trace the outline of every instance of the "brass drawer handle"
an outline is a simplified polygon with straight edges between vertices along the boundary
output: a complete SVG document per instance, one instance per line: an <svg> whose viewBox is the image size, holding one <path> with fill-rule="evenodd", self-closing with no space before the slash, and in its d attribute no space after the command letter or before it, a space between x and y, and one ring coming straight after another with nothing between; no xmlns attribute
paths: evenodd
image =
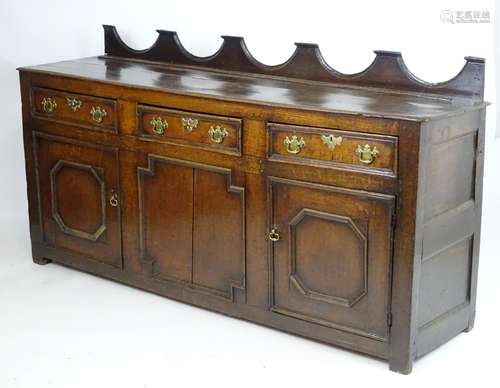
<svg viewBox="0 0 500 388"><path fill-rule="evenodd" d="M168 123L167 120L163 119L160 117L153 117L150 122L150 124L152 127L152 131L157 135L164 135L165 131L168 127Z"/></svg>
<svg viewBox="0 0 500 388"><path fill-rule="evenodd" d="M55 99L50 97L44 97L41 102L43 111L47 113L51 113L57 108L57 104Z"/></svg>
<svg viewBox="0 0 500 388"><path fill-rule="evenodd" d="M283 142L287 149L287 152L293 154L298 154L305 145L305 142L302 136L299 140L295 135L290 139L287 135Z"/></svg>
<svg viewBox="0 0 500 388"><path fill-rule="evenodd" d="M356 154L358 155L360 162L364 163L365 164L371 164L374 160L379 154L380 152L376 147L375 145L372 149L369 144L365 144L364 146L358 145L356 150Z"/></svg>
<svg viewBox="0 0 500 388"><path fill-rule="evenodd" d="M117 193L113 191L111 191L111 195L109 201L110 205L113 207L118 207L119 203L119 197Z"/></svg>
<svg viewBox="0 0 500 388"><path fill-rule="evenodd" d="M273 227L269 233L268 236L270 241L275 242L279 241L281 236L277 228L275 227Z"/></svg>
<svg viewBox="0 0 500 388"><path fill-rule="evenodd" d="M92 118L95 122L99 124L102 123L102 122L107 115L107 111L103 108L99 106L92 106L91 111L90 109L90 114Z"/></svg>
<svg viewBox="0 0 500 388"><path fill-rule="evenodd" d="M225 128L218 125L216 126L210 126L208 132L211 141L217 144L219 144L223 142L225 137L229 134L226 128Z"/></svg>
<svg viewBox="0 0 500 388"><path fill-rule="evenodd" d="M181 120L184 131L188 132L188 133L192 132L197 126L198 124L198 119L193 118L189 117L182 117Z"/></svg>
<svg viewBox="0 0 500 388"><path fill-rule="evenodd" d="M76 98L67 97L66 102L69 108L74 112L81 108L82 104L82 101Z"/></svg>
<svg viewBox="0 0 500 388"><path fill-rule="evenodd" d="M333 151L336 147L341 145L343 138L340 136L337 137L332 134L328 135L324 134L322 136L321 134L321 139L325 145L327 145L329 149Z"/></svg>

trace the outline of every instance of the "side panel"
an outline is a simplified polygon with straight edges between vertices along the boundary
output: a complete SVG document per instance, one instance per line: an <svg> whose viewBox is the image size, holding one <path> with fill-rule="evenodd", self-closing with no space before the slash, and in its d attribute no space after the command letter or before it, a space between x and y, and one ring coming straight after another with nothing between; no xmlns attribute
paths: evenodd
<svg viewBox="0 0 500 388"><path fill-rule="evenodd" d="M427 353L462 331L472 329L474 317L477 269L481 212L484 140L484 111L468 112L455 118L428 123L425 129L426 143L425 150L424 181L425 193L424 198L421 270L419 288L417 357Z"/></svg>

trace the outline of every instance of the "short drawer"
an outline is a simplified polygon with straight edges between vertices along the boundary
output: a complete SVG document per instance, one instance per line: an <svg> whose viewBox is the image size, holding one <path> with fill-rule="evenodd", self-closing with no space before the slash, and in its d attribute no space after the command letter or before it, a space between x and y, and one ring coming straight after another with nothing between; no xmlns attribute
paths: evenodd
<svg viewBox="0 0 500 388"><path fill-rule="evenodd" d="M114 100L48 89L33 87L31 90L31 104L33 116L58 121L66 122L82 126L89 127L96 130L116 132L116 101Z"/></svg>
<svg viewBox="0 0 500 388"><path fill-rule="evenodd" d="M241 155L241 119L226 117L168 109L139 105L138 108L138 127L139 136L146 139L164 142L183 144L206 149L213 151L237 155Z"/></svg>
<svg viewBox="0 0 500 388"><path fill-rule="evenodd" d="M268 123L268 159L271 160L292 163L309 164L322 167L331 167L358 170L366 172L393 176L397 176L397 137L349 131Z"/></svg>

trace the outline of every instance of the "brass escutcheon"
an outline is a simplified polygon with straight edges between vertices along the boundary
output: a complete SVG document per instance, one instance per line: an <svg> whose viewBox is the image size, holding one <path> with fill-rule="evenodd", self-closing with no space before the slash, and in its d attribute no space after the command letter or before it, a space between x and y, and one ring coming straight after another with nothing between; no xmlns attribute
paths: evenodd
<svg viewBox="0 0 500 388"><path fill-rule="evenodd" d="M67 97L66 102L69 108L74 112L81 108L82 104L82 101L76 98Z"/></svg>
<svg viewBox="0 0 500 388"><path fill-rule="evenodd" d="M153 117L150 122L150 123L152 127L152 131L157 135L163 135L168 127L168 123L167 120L163 119L160 117Z"/></svg>
<svg viewBox="0 0 500 388"><path fill-rule="evenodd" d="M369 144L365 144L364 146L358 145L356 149L356 154L358 155L360 162L364 163L365 164L371 164L374 160L379 154L378 150L374 145L373 150Z"/></svg>
<svg viewBox="0 0 500 388"><path fill-rule="evenodd" d="M279 241L280 237L280 234L277 228L275 227L273 227L270 232L269 231L268 237L270 241L275 242Z"/></svg>
<svg viewBox="0 0 500 388"><path fill-rule="evenodd" d="M47 113L51 113L57 108L57 104L55 99L50 97L44 97L41 102L43 111Z"/></svg>
<svg viewBox="0 0 500 388"><path fill-rule="evenodd" d="M188 132L188 133L192 132L193 129L197 127L198 123L198 119L193 118L189 117L182 117L181 120L184 131Z"/></svg>
<svg viewBox="0 0 500 388"><path fill-rule="evenodd" d="M218 125L216 126L210 126L208 133L212 142L219 144L223 142L225 137L229 134L226 128L225 128Z"/></svg>
<svg viewBox="0 0 500 388"><path fill-rule="evenodd" d="M90 109L90 114L92 118L95 122L99 124L102 123L102 122L107 115L107 113L105 109L99 106L92 106L91 111Z"/></svg>
<svg viewBox="0 0 500 388"><path fill-rule="evenodd" d="M298 154L305 145L305 142L303 138L298 139L297 136L293 135L291 139L287 136L285 137L284 142L283 142L287 149L287 152L293 154Z"/></svg>
<svg viewBox="0 0 500 388"><path fill-rule="evenodd" d="M110 205L113 207L117 207L119 204L119 198L117 193L113 191L111 191L111 195L109 201Z"/></svg>
<svg viewBox="0 0 500 388"><path fill-rule="evenodd" d="M327 145L329 149L333 151L336 147L336 146L340 146L342 142L342 137L340 136L337 137L332 134L326 135L328 134L322 134L321 137L322 142Z"/></svg>

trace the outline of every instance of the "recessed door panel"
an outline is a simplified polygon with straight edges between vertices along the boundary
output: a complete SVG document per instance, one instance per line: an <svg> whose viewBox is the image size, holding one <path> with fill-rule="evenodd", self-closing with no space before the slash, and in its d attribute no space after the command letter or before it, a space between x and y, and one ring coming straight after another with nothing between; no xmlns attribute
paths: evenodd
<svg viewBox="0 0 500 388"><path fill-rule="evenodd" d="M273 268L272 310L297 318L380 340L388 340L387 316L389 301L393 200L392 196L358 191L276 178L269 178L271 214L270 227L279 231L280 239L271 245Z"/></svg>
<svg viewBox="0 0 500 388"><path fill-rule="evenodd" d="M94 260L117 267L122 267L118 173L118 153L116 149L79 142L69 139L38 133L34 133L34 145L39 201L39 211L41 216L44 241L52 246L65 249Z"/></svg>
<svg viewBox="0 0 500 388"><path fill-rule="evenodd" d="M160 161L155 161L150 170L139 169L139 182L141 233L141 258L156 277L187 282L191 282L192 272L192 219L193 197L193 172L192 168Z"/></svg>
<svg viewBox="0 0 500 388"><path fill-rule="evenodd" d="M245 245L244 188L232 183L233 172L229 169L153 155L148 155L148 167L138 167L140 223L140 256L144 269L154 278L169 282L173 282L231 300L234 299L234 288L245 289Z"/></svg>
<svg viewBox="0 0 500 388"><path fill-rule="evenodd" d="M60 229L68 234L95 242L106 230L106 185L99 172L100 168L87 164L73 162L60 159L50 171L52 210L53 217Z"/></svg>
<svg viewBox="0 0 500 388"><path fill-rule="evenodd" d="M244 188L232 185L230 176L228 172L196 169L194 184L195 191L194 212L193 259L193 282L199 286L206 287L217 293L231 297L233 287L244 288L245 253L244 238Z"/></svg>
<svg viewBox="0 0 500 388"><path fill-rule="evenodd" d="M366 293L367 249L366 233L362 231L366 227L362 221L339 215L304 208L290 223L290 238L291 250L290 254L291 266L291 273L290 277L292 284L304 294L314 299L347 306L351 306Z"/></svg>

